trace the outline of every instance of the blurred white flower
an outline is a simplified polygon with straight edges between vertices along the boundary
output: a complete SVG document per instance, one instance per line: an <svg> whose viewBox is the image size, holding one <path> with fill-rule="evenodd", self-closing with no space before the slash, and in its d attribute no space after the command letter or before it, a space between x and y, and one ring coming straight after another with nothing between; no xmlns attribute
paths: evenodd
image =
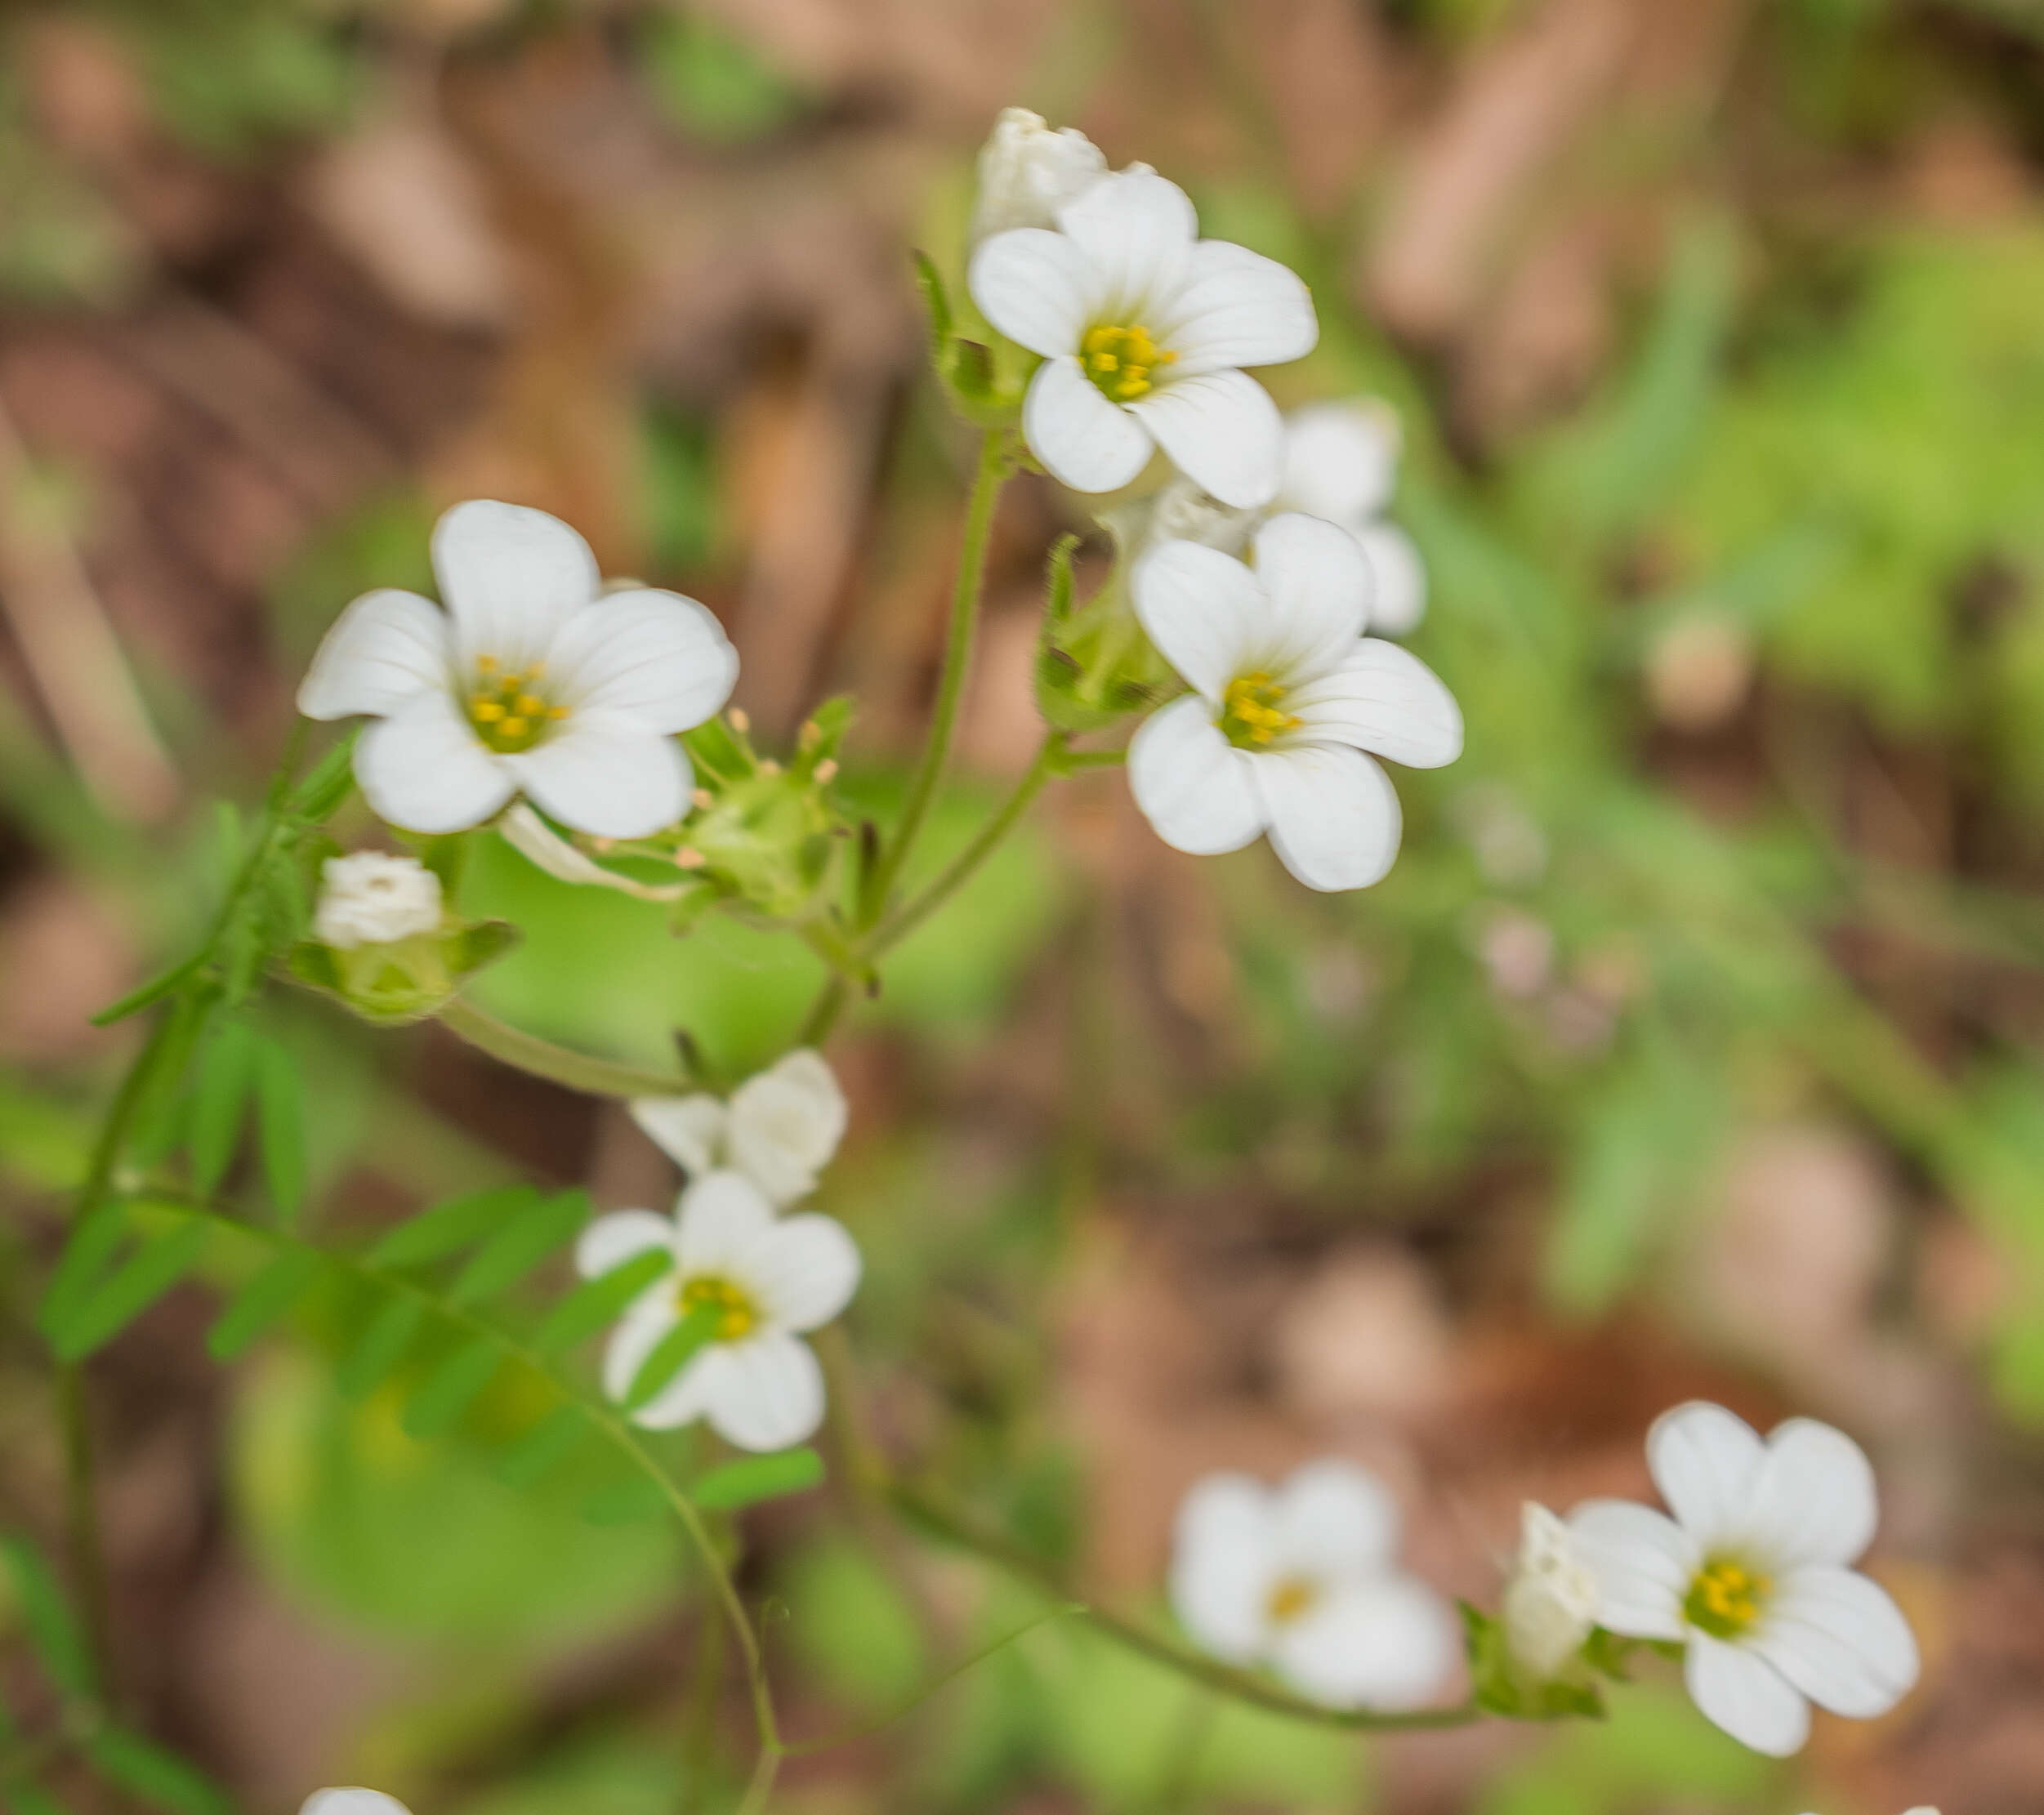
<svg viewBox="0 0 2044 1815"><path fill-rule="evenodd" d="M1308 1697L1331 1706L1398 1709L1417 1706L1440 1685L1460 1652L1456 1621L1444 1600L1426 1585L1395 1568L1398 1513L1388 1493L1366 1469L1332 1458L1305 1465L1274 1489L1242 1473L1216 1473L1194 1484L1177 1515L1170 1582L1172 1608L1189 1635L1211 1653L1239 1666L1266 1663Z"/></svg>
<svg viewBox="0 0 2044 1815"><path fill-rule="evenodd" d="M1460 710L1439 678L1404 649L1363 635L1372 582L1366 560L1351 537L1326 522L1291 513L1272 519L1255 536L1252 567L1218 551L1180 540L1156 546L1138 562L1131 582L1136 613L1157 649L1195 691L1157 711L1137 731L1127 756L1130 786L1138 805L1166 844L1198 855L1236 850L1265 832L1286 867L1306 886L1327 891L1366 887L1386 873L1399 848L1402 815L1389 778L1366 750L1415 767L1436 767L1454 760L1463 745Z"/></svg>
<svg viewBox="0 0 2044 1815"><path fill-rule="evenodd" d="M404 1805L384 1793L358 1787L341 1787L321 1790L306 1799L298 1815L411 1815Z"/></svg>
<svg viewBox="0 0 2044 1815"><path fill-rule="evenodd" d="M848 1115L846 1103L828 1063L811 1049L797 1049L740 1085L726 1102L707 1093L681 1097L637 1099L630 1103L630 1113L640 1128L693 1178L723 1167L742 1172L778 1206L808 1195L842 1139Z"/></svg>
<svg viewBox="0 0 2044 1815"><path fill-rule="evenodd" d="M1107 170L1105 155L1084 134L1072 127L1052 130L1041 115L1017 106L1002 111L979 156L977 195L968 231L968 245L975 246L993 234L1022 228L1051 229L1055 227L1057 210L1083 192Z"/></svg>
<svg viewBox="0 0 2044 1815"><path fill-rule="evenodd" d="M698 1178L681 1193L674 1218L636 1208L613 1213L591 1222L577 1245L576 1264L585 1278L605 1274L649 1249L669 1249L676 1266L628 1308L611 1337L602 1365L605 1389L622 1399L653 1349L690 1311L709 1304L721 1313L712 1339L652 1400L631 1415L648 1429L673 1429L703 1416L724 1438L742 1448L767 1452L801 1442L819 1427L826 1393L820 1367L801 1335L832 1320L851 1299L861 1271L858 1249L840 1223L814 1212L778 1219L771 1203L748 1179L723 1170Z"/></svg>
<svg viewBox="0 0 2044 1815"><path fill-rule="evenodd" d="M1595 1625L1599 1599L1598 1584L1567 1525L1545 1506L1529 1501L1522 1505L1521 1545L1502 1596L1502 1614L1506 1648L1515 1661L1540 1679L1549 1679L1579 1650Z"/></svg>
<svg viewBox="0 0 2044 1815"><path fill-rule="evenodd" d="M1286 416L1283 474L1273 511L1295 511L1336 523L1354 536L1369 560L1374 581L1368 626L1373 632L1399 636L1414 628L1425 612L1427 583L1423 563L1408 534L1382 517L1395 486L1400 441L1396 420L1386 405L1367 401L1314 403Z"/></svg>
<svg viewBox="0 0 2044 1815"><path fill-rule="evenodd" d="M1705 1716L1750 1748L1775 1756L1796 1752L1808 1738L1810 1701L1842 1715L1871 1719L1890 1710L1916 1683L1919 1667L1915 1639L1899 1608L1875 1581L1849 1568L1871 1541L1878 1517L1872 1469L1862 1450L1840 1430L1805 1418L1783 1422L1765 1440L1725 1407L1694 1401L1662 1415L1648 1434L1648 1462L1655 1484L1674 1517L1624 1501L1591 1500L1570 1514L1569 1528L1599 1582L1598 1623L1616 1634L1685 1644L1685 1679L1690 1695Z"/></svg>
<svg viewBox="0 0 2044 1815"><path fill-rule="evenodd" d="M1198 240L1194 207L1182 190L1145 167L1100 176L1056 212L1056 230L1024 227L993 234L975 249L968 268L969 289L988 321L1009 338L1042 357L1023 401L1022 430L1030 451L1052 475L1078 492L1112 491L1135 479L1158 445L1185 475L1227 506L1255 508L1270 502L1279 484L1283 429L1274 403L1241 368L1296 359L1316 344L1318 324L1305 283L1278 262L1229 243Z"/></svg>
<svg viewBox="0 0 2044 1815"><path fill-rule="evenodd" d="M738 658L714 617L697 602L669 592L639 588L605 594L589 546L570 527L538 510L474 500L445 512L433 533L432 558L446 609L410 592L382 588L355 600L328 631L298 693L298 709L310 718L373 717L355 748L354 771L372 807L389 823L422 832L449 832L481 823L521 791L569 827L613 837L644 836L680 818L690 798L691 765L672 734L703 722L725 702L737 675Z"/></svg>
<svg viewBox="0 0 2044 1815"><path fill-rule="evenodd" d="M442 886L440 876L413 858L363 850L325 861L322 867L322 887L313 917L314 936L328 946L345 951L367 943L388 943L438 929L442 918Z"/></svg>

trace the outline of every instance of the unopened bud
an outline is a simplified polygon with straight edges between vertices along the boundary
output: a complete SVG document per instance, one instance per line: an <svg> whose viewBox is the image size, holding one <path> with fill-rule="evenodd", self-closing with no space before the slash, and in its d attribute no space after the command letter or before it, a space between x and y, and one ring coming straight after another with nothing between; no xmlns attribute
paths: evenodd
<svg viewBox="0 0 2044 1815"><path fill-rule="evenodd" d="M322 868L323 887L314 915L313 930L319 941L338 950L351 950L362 945L389 943L437 930L442 919L442 887L440 877L413 858L364 851L327 860Z"/></svg>
<svg viewBox="0 0 2044 1815"><path fill-rule="evenodd" d="M968 244L973 246L991 235L1016 228L1054 228L1058 209L1079 195L1107 171L1105 156L1084 135L1073 128L1051 129L1042 116L1026 109L1013 107L1002 110L980 154L978 193L968 232Z"/></svg>
<svg viewBox="0 0 2044 1815"><path fill-rule="evenodd" d="M1502 1617L1507 1651L1517 1664L1542 1681L1553 1676L1579 1650L1595 1624L1600 1602L1597 1579L1585 1561L1569 1527L1546 1507L1529 1501L1523 1505L1521 1545L1502 1595Z"/></svg>

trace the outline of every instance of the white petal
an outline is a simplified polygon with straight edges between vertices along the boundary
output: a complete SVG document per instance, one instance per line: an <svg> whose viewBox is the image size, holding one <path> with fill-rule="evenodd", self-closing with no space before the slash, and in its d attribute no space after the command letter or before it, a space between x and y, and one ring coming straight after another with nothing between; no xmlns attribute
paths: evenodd
<svg viewBox="0 0 2044 1815"><path fill-rule="evenodd" d="M717 619L702 604L673 592L641 588L610 593L568 619L547 656L547 683L557 699L574 710L630 718L647 730L664 734L689 729L705 721L725 703L737 678L739 660Z"/></svg>
<svg viewBox="0 0 2044 1815"><path fill-rule="evenodd" d="M774 1221L773 1207L752 1182L734 1171L712 1171L694 1180L682 1193L677 1207L681 1224L676 1251L687 1273L721 1273L737 1264Z"/></svg>
<svg viewBox="0 0 2044 1815"><path fill-rule="evenodd" d="M1300 745L1256 753L1248 760L1272 848L1297 881L1319 891L1337 891L1370 886L1388 872L1399 848L1402 822L1398 797L1386 773L1368 756L1342 745Z"/></svg>
<svg viewBox="0 0 2044 1815"><path fill-rule="evenodd" d="M975 301L993 327L1024 348L1047 358L1074 353L1088 324L1097 297L1097 276L1079 246L1059 232L1025 227L995 234L983 243L971 257L966 284Z"/></svg>
<svg viewBox="0 0 2044 1815"><path fill-rule="evenodd" d="M541 745L500 759L536 802L551 816L574 829L611 837L633 838L648 836L679 820L687 809L693 774L687 755L673 738L646 729L632 718L578 708Z"/></svg>
<svg viewBox="0 0 2044 1815"><path fill-rule="evenodd" d="M1353 644L1351 653L1337 669L1288 694L1283 705L1302 720L1305 736L1350 744L1413 767L1435 768L1454 761L1462 751L1463 718L1453 698L1432 671L1403 647L1379 638L1364 638Z"/></svg>
<svg viewBox="0 0 2044 1815"><path fill-rule="evenodd" d="M1762 1442L1752 1428L1725 1408L1707 1402L1692 1400L1662 1415L1649 1429L1646 1443L1649 1473L1674 1517L1707 1552L1736 1531L1764 1454Z"/></svg>
<svg viewBox="0 0 2044 1815"><path fill-rule="evenodd" d="M1679 1639L1685 1635L1683 1604L1703 1556L1695 1543L1675 1522L1659 1512L1631 1501L1592 1499L1573 1509L1567 1522L1581 1556L1596 1578L1599 1599L1596 1621L1614 1633L1644 1639Z"/></svg>
<svg viewBox="0 0 2044 1815"><path fill-rule="evenodd" d="M1212 854L1238 850L1252 841L1263 828L1261 806L1249 774L1251 758L1230 744L1212 720L1213 707L1196 693L1165 706L1145 721L1129 745L1127 764L1131 794L1158 836L1169 846L1194 854Z"/></svg>
<svg viewBox="0 0 2044 1815"><path fill-rule="evenodd" d="M715 1364L703 1388L704 1410L712 1427L730 1443L749 1451L768 1452L788 1447L811 1436L821 1425L825 1407L825 1386L820 1367L808 1345L792 1335L770 1334L708 1350L703 1359Z"/></svg>
<svg viewBox="0 0 2044 1815"><path fill-rule="evenodd" d="M1354 530L1382 509L1392 495L1399 450L1395 421L1384 407L1363 403L1329 402L1307 405L1288 413L1280 506L1332 521Z"/></svg>
<svg viewBox="0 0 2044 1815"><path fill-rule="evenodd" d="M1270 1649L1275 1668L1308 1697L1329 1706L1398 1710L1420 1705L1439 1688L1461 1650L1457 1625L1446 1603L1426 1585L1408 1576L1386 1575L1343 1584L1294 1622L1279 1630Z"/></svg>
<svg viewBox="0 0 2044 1815"><path fill-rule="evenodd" d="M1685 1663L1685 1683L1693 1701L1707 1719L1741 1743L1768 1756L1787 1756L1800 1750L1807 1740L1810 1724L1808 1703L1773 1667L1751 1650L1695 1631L1690 1634Z"/></svg>
<svg viewBox="0 0 2044 1815"><path fill-rule="evenodd" d="M456 505L440 517L432 536L432 559L444 601L454 620L463 673L484 655L513 670L546 658L556 635L569 615L587 605L596 596L600 578L593 555L582 537L569 525L541 511L492 501L477 500Z"/></svg>
<svg viewBox="0 0 2044 1815"><path fill-rule="evenodd" d="M1290 685L1300 685L1329 671L1353 657L1368 622L1373 578L1366 557L1354 537L1337 526L1305 515L1288 512L1270 518L1256 533L1251 558L1256 578L1270 604L1257 665Z"/></svg>
<svg viewBox="0 0 2044 1815"><path fill-rule="evenodd" d="M835 1220L814 1212L785 1218L770 1227L747 1249L742 1271L774 1326L799 1332L815 1329L836 1317L851 1301L861 1273L861 1255L849 1233Z"/></svg>
<svg viewBox="0 0 2044 1815"><path fill-rule="evenodd" d="M677 1232L674 1219L644 1209L630 1209L606 1214L589 1223L578 1239L574 1252L576 1269L582 1277L593 1278L611 1272L640 1255L657 1248L673 1248Z"/></svg>
<svg viewBox="0 0 2044 1815"><path fill-rule="evenodd" d="M1153 328L1157 341L1179 354L1174 371L1188 375L1228 368L1264 366L1296 359L1312 350L1318 339L1317 321L1310 291L1298 275L1275 261L1229 242L1203 241L1193 247L1184 284Z"/></svg>
<svg viewBox="0 0 2044 1815"><path fill-rule="evenodd" d="M1277 407L1260 384L1238 370L1226 369L1176 377L1127 406L1178 468L1223 503L1241 509L1265 506L1275 494L1280 476L1283 430Z"/></svg>
<svg viewBox="0 0 2044 1815"><path fill-rule="evenodd" d="M356 1787L324 1789L308 1798L301 1806L299 1815L410 1815L405 1806L382 1792Z"/></svg>
<svg viewBox="0 0 2044 1815"><path fill-rule="evenodd" d="M1257 578L1243 562L1217 549L1182 539L1159 542L1138 560L1131 578L1131 601L1145 632L1172 667L1216 707L1222 703L1230 681L1253 666L1265 632L1270 609Z"/></svg>
<svg viewBox="0 0 2044 1815"><path fill-rule="evenodd" d="M1075 358L1069 355L1047 360L1034 373L1024 397L1022 417L1023 433L1029 448L1051 475L1076 491L1095 493L1114 490L1134 479L1148 462L1153 446L1149 432L1126 408L1109 401L1086 377Z"/></svg>
<svg viewBox="0 0 2044 1815"><path fill-rule="evenodd" d="M605 1349L601 1371L604 1389L611 1398L623 1400L649 1355L679 1320L672 1282L664 1279L651 1287L632 1303L614 1327ZM680 1382L671 1382L660 1398L665 1398Z"/></svg>
<svg viewBox="0 0 2044 1815"><path fill-rule="evenodd" d="M1101 177L1058 212L1059 226L1082 251L1091 271L1095 319L1127 326L1155 326L1145 314L1167 310L1188 276L1197 225L1193 207L1182 189L1148 169L1133 168Z"/></svg>
<svg viewBox="0 0 2044 1815"><path fill-rule="evenodd" d="M833 1154L846 1128L846 1107L832 1072L819 1055L806 1050L791 1054L768 1071L749 1079L733 1094L730 1106L728 1145L731 1165L747 1174L778 1205L790 1203L814 1189L818 1172Z"/></svg>
<svg viewBox="0 0 2044 1815"><path fill-rule="evenodd" d="M1176 1520L1169 1588L1173 1612L1190 1637L1209 1652L1237 1664L1247 1664L1261 1657L1267 1634L1269 1596L1276 1568L1271 1496L1260 1483L1246 1474L1225 1471L1203 1477L1186 1495Z"/></svg>
<svg viewBox="0 0 2044 1815"><path fill-rule="evenodd" d="M486 750L447 694L436 689L417 695L391 716L366 727L355 746L353 770L373 811L391 824L422 833L447 833L477 825L498 810L516 791L516 780L502 760Z"/></svg>
<svg viewBox="0 0 2044 1815"><path fill-rule="evenodd" d="M306 718L329 720L356 715L387 716L422 693L444 691L449 685L451 654L450 623L444 613L417 594L384 588L353 600L327 632L297 692L297 707Z"/></svg>
<svg viewBox="0 0 2044 1815"><path fill-rule="evenodd" d="M1365 1574L1381 1570L1395 1553L1399 1523L1397 1505L1380 1481L1366 1469L1343 1459L1328 1458L1310 1463L1295 1471L1279 1487L1274 1498L1275 1536L1283 1567L1315 1576Z"/></svg>
<svg viewBox="0 0 2044 1815"><path fill-rule="evenodd" d="M1733 1519L1738 1541L1772 1571L1782 1572L1799 1564L1846 1565L1858 1558L1872 1541L1877 1520L1877 1490L1872 1467L1859 1446L1841 1431L1813 1420L1796 1419L1781 1424L1768 1436L1764 1455L1751 1480L1747 1497Z"/></svg>
<svg viewBox="0 0 2044 1815"><path fill-rule="evenodd" d="M1351 530L1369 562L1372 579L1368 628L1379 635L1401 635L1413 630L1425 615L1427 595L1427 580L1424 564L1416 544L1404 529L1394 524L1379 521L1365 524Z"/></svg>
<svg viewBox="0 0 2044 1815"><path fill-rule="evenodd" d="M1779 1582L1748 1643L1803 1695L1836 1714L1866 1719L1884 1715L1916 1685L1920 1667L1917 1643L1905 1617L1886 1590L1868 1576L1845 1568L1820 1566L1801 1569Z"/></svg>
<svg viewBox="0 0 2044 1815"><path fill-rule="evenodd" d="M628 1106L631 1118L654 1143L691 1175L709 1172L721 1162L727 1113L722 1101L706 1093L681 1097L632 1099Z"/></svg>

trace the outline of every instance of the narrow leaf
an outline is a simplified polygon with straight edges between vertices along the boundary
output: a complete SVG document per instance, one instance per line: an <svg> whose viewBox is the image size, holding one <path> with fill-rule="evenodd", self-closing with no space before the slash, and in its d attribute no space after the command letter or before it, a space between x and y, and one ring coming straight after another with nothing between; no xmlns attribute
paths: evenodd
<svg viewBox="0 0 2044 1815"><path fill-rule="evenodd" d="M257 1048L254 1074L259 1150L268 1194L282 1221L288 1225L295 1220L305 1196L306 1167L303 1117L303 1086L296 1062L289 1050L274 1040L263 1039Z"/></svg>
<svg viewBox="0 0 2044 1815"><path fill-rule="evenodd" d="M114 1258L127 1224L127 1206L117 1200L104 1200L95 1205L76 1222L54 1270L37 1317L38 1329L54 1340L75 1319L92 1286Z"/></svg>
<svg viewBox="0 0 2044 1815"><path fill-rule="evenodd" d="M425 1307L409 1295L389 1298L378 1311L337 1371L337 1381L343 1394L352 1400L366 1397L397 1367L420 1327Z"/></svg>
<svg viewBox="0 0 2044 1815"><path fill-rule="evenodd" d="M534 1346L542 1354L552 1355L569 1349L614 1320L642 1291L672 1269L674 1256L666 1249L646 1251L608 1273L584 1282L553 1308L534 1339Z"/></svg>
<svg viewBox="0 0 2044 1815"><path fill-rule="evenodd" d="M369 1264L384 1267L414 1266L435 1260L472 1243L535 1202L538 1193L527 1184L484 1188L441 1203L387 1233L368 1253Z"/></svg>
<svg viewBox="0 0 2044 1815"><path fill-rule="evenodd" d="M649 1353L634 1376L623 1402L626 1412L636 1411L655 1398L712 1338L724 1313L713 1304L698 1304L673 1326Z"/></svg>
<svg viewBox="0 0 2044 1815"><path fill-rule="evenodd" d="M135 1249L108 1279L79 1304L75 1319L69 1319L52 1344L60 1360L82 1360L117 1336L180 1280L204 1249L211 1233L206 1224L193 1222L150 1239Z"/></svg>
<svg viewBox="0 0 2044 1815"><path fill-rule="evenodd" d="M60 1585L38 1550L18 1536L0 1536L0 1554L5 1558L12 1580L16 1608L34 1653L53 1686L70 1697L89 1698L96 1691L90 1652Z"/></svg>
<svg viewBox="0 0 2044 1815"><path fill-rule="evenodd" d="M175 990L199 969L204 960L203 953L194 953L92 1015L90 1022L96 1027L109 1026L130 1016Z"/></svg>
<svg viewBox="0 0 2044 1815"><path fill-rule="evenodd" d="M215 860L217 866L220 886L223 893L231 889L237 877L243 854L245 832L239 807L230 800L220 799L214 802Z"/></svg>
<svg viewBox="0 0 2044 1815"><path fill-rule="evenodd" d="M457 1420L488 1385L502 1358L496 1345L478 1337L452 1353L437 1367L404 1409L403 1427L414 1438L427 1441L441 1434Z"/></svg>
<svg viewBox="0 0 2044 1815"><path fill-rule="evenodd" d="M734 1460L709 1471L689 1487L689 1496L698 1506L712 1510L732 1510L811 1488L822 1481L825 1474L822 1459L814 1448L805 1446L782 1452Z"/></svg>
<svg viewBox="0 0 2044 1815"><path fill-rule="evenodd" d="M245 1283L209 1331L206 1345L215 1361L225 1362L236 1358L289 1310L321 1269L322 1257L311 1249L292 1248L280 1253Z"/></svg>
<svg viewBox="0 0 2044 1815"><path fill-rule="evenodd" d="M585 1193L570 1190L529 1206L498 1229L457 1275L448 1294L450 1304L460 1307L484 1300L508 1288L574 1236L587 1220L590 1207Z"/></svg>
<svg viewBox="0 0 2044 1815"><path fill-rule="evenodd" d="M141 1086L130 1126L127 1156L137 1166L151 1167L169 1155L184 1132L185 1080L192 1055L203 1034L219 998L215 990L208 986L194 988L175 998L167 1011L169 1021Z"/></svg>
<svg viewBox="0 0 2044 1815"><path fill-rule="evenodd" d="M494 1473L507 1486L521 1492L533 1486L568 1455L582 1437L587 1427L583 1412L573 1402L558 1405L524 1433L498 1460Z"/></svg>
<svg viewBox="0 0 2044 1815"><path fill-rule="evenodd" d="M10 1815L70 1815L68 1807L41 1787L16 1778L7 1785Z"/></svg>
<svg viewBox="0 0 2044 1815"><path fill-rule="evenodd" d="M954 320L943 278L934 261L919 249L912 252L917 286L923 299L928 319L931 356L940 359L954 332Z"/></svg>
<svg viewBox="0 0 2044 1815"><path fill-rule="evenodd" d="M201 1195L211 1194L225 1175L236 1145L252 1077L256 1048L254 1034L244 1020L226 1021L201 1056L191 1109L190 1149L193 1183Z"/></svg>
<svg viewBox="0 0 2044 1815"><path fill-rule="evenodd" d="M351 791L353 783L350 763L355 733L352 730L324 754L303 780L290 799L288 810L295 816L316 823L329 818Z"/></svg>
<svg viewBox="0 0 2044 1815"><path fill-rule="evenodd" d="M232 1803L211 1781L181 1758L134 1734L114 1728L103 1728L85 1741L83 1748L94 1765L109 1782L138 1795L171 1815L231 1815Z"/></svg>
<svg viewBox="0 0 2044 1815"><path fill-rule="evenodd" d="M1073 593L1073 557L1081 541L1078 536L1068 533L1060 537L1051 548L1047 564L1046 620L1052 626L1061 625L1070 615Z"/></svg>
<svg viewBox="0 0 2044 1815"><path fill-rule="evenodd" d="M581 1515L591 1524L609 1525L639 1522L663 1515L671 1509L667 1496L658 1484L642 1474L634 1476L592 1492L582 1504Z"/></svg>

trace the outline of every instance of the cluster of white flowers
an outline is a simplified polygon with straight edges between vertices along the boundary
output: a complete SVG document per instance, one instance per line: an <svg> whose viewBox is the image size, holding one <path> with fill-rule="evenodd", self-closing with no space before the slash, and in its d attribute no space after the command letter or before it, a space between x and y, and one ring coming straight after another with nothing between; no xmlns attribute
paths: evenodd
<svg viewBox="0 0 2044 1815"><path fill-rule="evenodd" d="M322 890L314 913L313 932L324 944L341 950L391 943L435 930L442 924L443 904L440 878L414 858L371 851L363 851L327 860L322 867Z"/></svg>
<svg viewBox="0 0 2044 1815"><path fill-rule="evenodd" d="M631 1415L645 1427L670 1429L703 1417L726 1440L746 1450L775 1451L803 1441L821 1425L826 1398L821 1368L803 1336L833 1319L851 1300L860 1275L860 1255L842 1224L815 1212L783 1216L779 1211L810 1193L845 1131L846 1106L830 1068L815 1052L799 1049L740 1086L726 1103L707 1094L635 1101L634 1119L690 1175L672 1216L637 1208L606 1214L586 1229L576 1249L577 1268L587 1278L608 1273L648 1251L671 1252L674 1266L628 1308L610 1339L602 1364L605 1390L622 1400L651 1353L685 1316L705 1305L721 1313L711 1339L654 1398Z"/></svg>

